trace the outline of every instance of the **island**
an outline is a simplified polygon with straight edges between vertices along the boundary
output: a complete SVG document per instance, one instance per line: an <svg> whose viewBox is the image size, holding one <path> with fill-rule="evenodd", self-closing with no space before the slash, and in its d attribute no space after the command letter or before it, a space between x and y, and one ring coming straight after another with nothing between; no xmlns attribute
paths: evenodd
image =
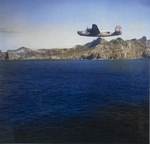
<svg viewBox="0 0 150 144"><path fill-rule="evenodd" d="M149 59L150 57L150 40L148 40L144 35L142 38L138 39L124 40L120 38L119 37L110 41L106 41L105 39L99 38L83 45L77 45L72 48L54 49L40 49L34 50L29 48L23 47L19 48L15 50L9 50L6 52L2 52L0 49L0 60L24 60L53 59L62 60L66 59L70 60L74 59L81 60L79 59L86 60L103 60L108 59L112 60L121 59Z"/></svg>

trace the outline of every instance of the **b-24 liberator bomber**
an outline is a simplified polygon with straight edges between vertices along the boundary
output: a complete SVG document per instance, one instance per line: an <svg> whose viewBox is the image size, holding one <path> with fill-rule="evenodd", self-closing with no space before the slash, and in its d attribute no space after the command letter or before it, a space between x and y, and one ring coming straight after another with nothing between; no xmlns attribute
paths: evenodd
<svg viewBox="0 0 150 144"><path fill-rule="evenodd" d="M118 25L118 27L117 25L114 31L104 30L101 29L100 31L95 23L94 25L93 23L92 28L88 28L84 31L80 31L76 32L81 36L85 36L96 37L102 37L115 36L123 34L122 33L121 28L122 27Z"/></svg>

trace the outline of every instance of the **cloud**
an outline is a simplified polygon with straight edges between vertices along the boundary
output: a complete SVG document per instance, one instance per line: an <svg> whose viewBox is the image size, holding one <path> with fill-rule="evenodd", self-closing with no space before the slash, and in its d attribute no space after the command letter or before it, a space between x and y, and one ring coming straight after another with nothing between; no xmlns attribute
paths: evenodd
<svg viewBox="0 0 150 144"><path fill-rule="evenodd" d="M1 28L0 29L0 33L21 33L21 32L14 30L7 29Z"/></svg>

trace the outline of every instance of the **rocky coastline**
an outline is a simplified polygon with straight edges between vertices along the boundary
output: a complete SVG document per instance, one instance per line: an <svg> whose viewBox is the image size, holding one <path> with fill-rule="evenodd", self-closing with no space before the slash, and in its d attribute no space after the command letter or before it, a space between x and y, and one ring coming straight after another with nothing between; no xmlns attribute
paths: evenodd
<svg viewBox="0 0 150 144"><path fill-rule="evenodd" d="M76 45L76 46L72 48L56 49L42 49L34 50L29 48L23 47L19 48L15 50L9 50L6 52L2 52L0 49L0 60L27 60L46 59L76 59L95 60L100 60L109 59L113 60L118 59L149 59L150 57L150 40L146 40L148 39L144 36L140 39L133 39L124 41L124 40L120 38L114 39L110 41L109 42L104 39L100 38L98 38L95 40L84 45Z"/></svg>

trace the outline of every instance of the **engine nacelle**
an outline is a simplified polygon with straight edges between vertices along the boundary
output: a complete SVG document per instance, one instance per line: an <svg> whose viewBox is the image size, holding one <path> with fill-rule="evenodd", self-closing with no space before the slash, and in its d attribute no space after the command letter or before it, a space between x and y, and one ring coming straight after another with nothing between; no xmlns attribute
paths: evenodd
<svg viewBox="0 0 150 144"><path fill-rule="evenodd" d="M117 34L121 34L122 33L121 28L122 27L118 25L117 27L116 25L115 31Z"/></svg>

